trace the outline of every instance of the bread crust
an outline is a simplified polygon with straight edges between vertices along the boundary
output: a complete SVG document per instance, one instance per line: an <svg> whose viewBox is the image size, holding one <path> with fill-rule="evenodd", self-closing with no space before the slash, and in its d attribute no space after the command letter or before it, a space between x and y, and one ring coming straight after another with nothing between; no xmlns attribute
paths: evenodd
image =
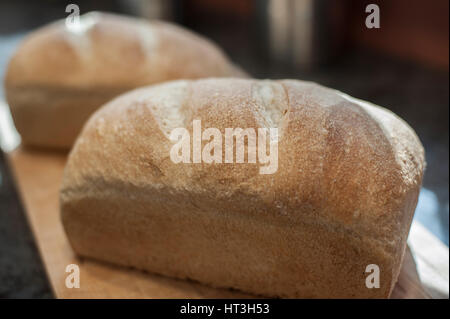
<svg viewBox="0 0 450 319"><path fill-rule="evenodd" d="M219 77L236 76L245 76L243 72L233 65L216 45L204 38L175 25L160 21L149 21L113 14L94 12L80 16L80 28L68 28L63 20L45 26L27 36L10 61L5 78L5 93L15 122L24 144L36 146L63 148L71 147L84 122L96 109L116 96L137 87L177 79L192 79L215 76Z"/></svg>
<svg viewBox="0 0 450 319"><path fill-rule="evenodd" d="M414 131L402 120L387 110L313 83L294 80L266 81L218 78L193 81L177 81L135 90L108 103L91 117L70 154L65 172L60 196L62 221L73 248L78 254L178 278L188 278L219 287L229 287L265 296L299 298L384 298L390 295L398 276L424 170L424 150ZM228 127L254 128L274 126L279 128L278 171L271 175L260 175L258 164L174 164L169 156L172 143L167 136L171 128L183 125L190 131L193 119L201 119L203 127L215 127L222 131ZM365 286L366 268L370 263L380 266L380 289L369 289Z"/></svg>

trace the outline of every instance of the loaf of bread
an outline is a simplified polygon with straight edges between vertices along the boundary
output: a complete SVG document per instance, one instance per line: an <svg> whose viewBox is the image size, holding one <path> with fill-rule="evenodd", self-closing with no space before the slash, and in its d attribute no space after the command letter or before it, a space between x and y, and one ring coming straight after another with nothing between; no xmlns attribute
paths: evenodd
<svg viewBox="0 0 450 319"><path fill-rule="evenodd" d="M152 22L119 15L93 12L81 16L79 24L68 25L62 20L51 24L31 33L21 44L9 63L5 79L5 91L15 124L25 145L59 148L70 148L86 120L99 107L116 96L137 87L178 79L193 79L213 76L218 77L240 76L243 72L233 66L219 48L207 40L186 30L171 24L157 21Z"/></svg>
<svg viewBox="0 0 450 319"><path fill-rule="evenodd" d="M216 287L228 287L264 296L303 298L384 298L390 295L399 274L424 170L424 150L414 131L402 120L390 111L313 83L294 80L212 79L180 80L138 89L123 95L106 104L90 118L71 151L65 171L60 196L62 222L74 251L80 255L177 278L186 278ZM171 135L177 127L193 133L194 120L200 120L203 129L216 128L224 135L227 128L278 128L278 138L270 139L267 144L278 143L278 169L262 175L260 162L226 163L219 158L216 162L176 162L170 153L176 143ZM375 264L379 270L379 286L367 288L366 281L375 284L373 268ZM246 154L250 154L249 141L246 145ZM203 139L202 148L209 141Z"/></svg>

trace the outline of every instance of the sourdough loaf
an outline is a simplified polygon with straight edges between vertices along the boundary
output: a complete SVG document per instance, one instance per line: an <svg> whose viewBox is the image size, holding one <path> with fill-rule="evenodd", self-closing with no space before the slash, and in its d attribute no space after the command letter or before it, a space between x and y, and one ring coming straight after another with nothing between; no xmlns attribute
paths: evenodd
<svg viewBox="0 0 450 319"><path fill-rule="evenodd" d="M69 156L60 193L62 222L73 249L80 255L178 278L187 278L217 287L227 287L265 296L303 298L384 298L390 295L398 276L424 170L424 150L413 130L402 120L390 111L313 83L294 80L264 81L240 79L205 79L193 81L176 81L139 89L121 96L104 106L89 119ZM223 133L226 128L278 128L278 170L272 174L260 174L258 163L174 163L168 154L175 143L168 138L172 129L183 126L190 132L195 119L201 120L204 128L217 128ZM366 288L366 267L373 264L380 268L380 288Z"/></svg>
<svg viewBox="0 0 450 319"><path fill-rule="evenodd" d="M85 121L97 108L114 97L137 87L177 79L191 79L214 76L218 77L239 76L244 73L232 65L220 49L211 42L180 27L168 23L157 21L148 22L144 20L112 14L93 12L81 16L79 24L66 26L65 21L61 20L41 28L27 36L10 61L5 78L5 92L16 127L26 145L62 148L70 148Z"/></svg>

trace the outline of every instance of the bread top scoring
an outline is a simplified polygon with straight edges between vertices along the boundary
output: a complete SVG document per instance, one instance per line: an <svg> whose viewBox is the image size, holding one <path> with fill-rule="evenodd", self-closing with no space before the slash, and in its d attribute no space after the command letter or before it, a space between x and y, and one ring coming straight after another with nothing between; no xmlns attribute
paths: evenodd
<svg viewBox="0 0 450 319"><path fill-rule="evenodd" d="M32 33L24 40L10 62L5 81L6 87L21 87L25 86L40 87L67 87L79 89L88 88L115 88L119 89L130 88L176 79L192 79L211 76L239 76L239 71L229 61L218 47L206 39L187 30L169 23L158 21L149 22L145 20L107 13L93 12L80 16L80 24L66 24L64 19L43 27Z"/></svg>
<svg viewBox="0 0 450 319"><path fill-rule="evenodd" d="M402 120L387 110L313 83L294 80L266 81L235 79L206 79L194 81L177 81L138 89L117 98L103 107L91 117L71 152L65 173L61 195L62 203L92 194L111 194L151 198L171 195L181 208L191 205L198 209L218 214L231 212L245 218L250 216L268 222L284 222L292 225L298 222L320 223L339 231L353 232L357 237L374 239L388 249L397 249L405 241L422 177L424 166L424 150L413 130ZM259 165L247 163L239 164L173 163L170 158L170 150L174 143L169 139L169 131L176 127L184 127L191 132L194 119L200 119L204 128L214 127L223 132L227 128L246 128L275 127L279 128L278 151L278 170L273 174L265 175L259 174Z"/></svg>

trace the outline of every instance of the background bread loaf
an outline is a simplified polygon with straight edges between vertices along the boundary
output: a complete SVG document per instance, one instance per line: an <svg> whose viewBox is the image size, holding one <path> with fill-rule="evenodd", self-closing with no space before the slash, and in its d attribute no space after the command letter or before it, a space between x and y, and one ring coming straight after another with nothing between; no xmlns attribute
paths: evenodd
<svg viewBox="0 0 450 319"><path fill-rule="evenodd" d="M381 298L389 296L399 273L410 225L416 205L424 168L424 151L415 133L405 122L389 111L313 83L292 80L266 81L235 79L206 79L194 81L178 81L142 88L118 97L103 107L91 117L72 150L66 167L60 196L62 222L74 250L80 255L179 278L187 278L218 287L229 287L256 294L279 297L360 298ZM174 164L169 156L172 144L167 134L175 127L185 127L191 132L193 119L201 119L203 128L214 127L222 131L229 128L279 127L278 171L270 175L259 174L259 164ZM380 267L380 289L368 289L365 285L369 263Z"/></svg>
<svg viewBox="0 0 450 319"><path fill-rule="evenodd" d="M244 73L232 65L220 49L209 41L182 28L168 23L157 21L150 22L134 18L111 14L93 12L81 16L79 26L68 27L62 20L46 26L30 34L23 42L10 62L5 79L6 96L11 109L15 124L22 137L23 143L27 145L66 148L71 146L85 121L98 107L117 95L137 87L177 79L191 79L214 76L218 77L239 76Z"/></svg>

